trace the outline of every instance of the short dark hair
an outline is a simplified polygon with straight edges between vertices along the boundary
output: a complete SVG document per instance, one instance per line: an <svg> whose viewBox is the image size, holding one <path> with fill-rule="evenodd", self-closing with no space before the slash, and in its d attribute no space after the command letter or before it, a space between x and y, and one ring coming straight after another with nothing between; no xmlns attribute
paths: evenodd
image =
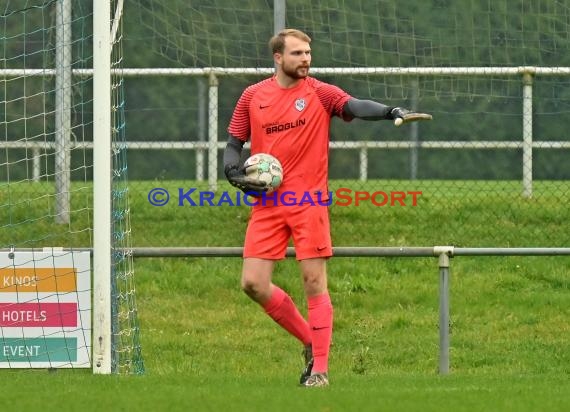
<svg viewBox="0 0 570 412"><path fill-rule="evenodd" d="M269 42L269 47L272 54L277 53L283 53L285 45L285 38L289 36L294 37L303 41L310 43L311 39L307 34L299 30L295 29L283 29L271 38Z"/></svg>

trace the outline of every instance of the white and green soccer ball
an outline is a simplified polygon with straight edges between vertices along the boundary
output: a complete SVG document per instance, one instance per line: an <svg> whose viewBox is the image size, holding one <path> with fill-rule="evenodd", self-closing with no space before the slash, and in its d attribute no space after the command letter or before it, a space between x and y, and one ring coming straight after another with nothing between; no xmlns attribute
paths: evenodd
<svg viewBox="0 0 570 412"><path fill-rule="evenodd" d="M264 182L269 190L266 192L270 193L278 188L281 184L283 180L283 169L281 164L277 158L269 154L263 153L258 153L249 157L244 164L245 171L247 176Z"/></svg>

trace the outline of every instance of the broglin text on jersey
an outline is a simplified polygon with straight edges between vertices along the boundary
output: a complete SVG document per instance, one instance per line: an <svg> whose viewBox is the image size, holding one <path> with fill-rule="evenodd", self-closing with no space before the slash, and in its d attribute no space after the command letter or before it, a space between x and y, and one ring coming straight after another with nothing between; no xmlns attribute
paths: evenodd
<svg viewBox="0 0 570 412"><path fill-rule="evenodd" d="M307 119L303 118L297 120L293 122L277 123L278 124L272 123L264 124L263 126L267 135L282 132L291 129L299 127L305 125Z"/></svg>

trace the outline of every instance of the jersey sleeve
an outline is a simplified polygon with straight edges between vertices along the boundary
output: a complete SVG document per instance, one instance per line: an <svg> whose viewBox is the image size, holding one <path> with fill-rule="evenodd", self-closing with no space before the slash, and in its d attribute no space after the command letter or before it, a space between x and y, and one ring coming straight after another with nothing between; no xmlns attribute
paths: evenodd
<svg viewBox="0 0 570 412"><path fill-rule="evenodd" d="M354 118L352 115L345 113L343 109L346 104L353 97L337 86L322 82L319 82L318 86L316 89L318 97L326 111L332 116L336 116L341 118L346 121L350 121Z"/></svg>
<svg viewBox="0 0 570 412"><path fill-rule="evenodd" d="M235 107L227 130L229 134L245 142L250 138L250 127L249 108L253 94L252 88L250 87L244 90Z"/></svg>

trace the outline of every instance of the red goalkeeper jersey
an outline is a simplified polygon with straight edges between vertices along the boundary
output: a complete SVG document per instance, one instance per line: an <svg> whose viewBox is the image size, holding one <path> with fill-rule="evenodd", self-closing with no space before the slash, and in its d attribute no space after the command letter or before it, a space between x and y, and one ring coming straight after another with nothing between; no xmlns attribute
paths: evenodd
<svg viewBox="0 0 570 412"><path fill-rule="evenodd" d="M257 83L245 89L236 106L228 128L231 135L244 141L251 140L251 153L270 153L281 162L284 172L284 180L278 192L293 192L301 197L308 191L313 197L318 193L327 193L329 140L330 119L335 115L347 121L353 120L341 110L351 96L336 86L328 84L308 76L291 89L280 88L274 76Z"/></svg>

